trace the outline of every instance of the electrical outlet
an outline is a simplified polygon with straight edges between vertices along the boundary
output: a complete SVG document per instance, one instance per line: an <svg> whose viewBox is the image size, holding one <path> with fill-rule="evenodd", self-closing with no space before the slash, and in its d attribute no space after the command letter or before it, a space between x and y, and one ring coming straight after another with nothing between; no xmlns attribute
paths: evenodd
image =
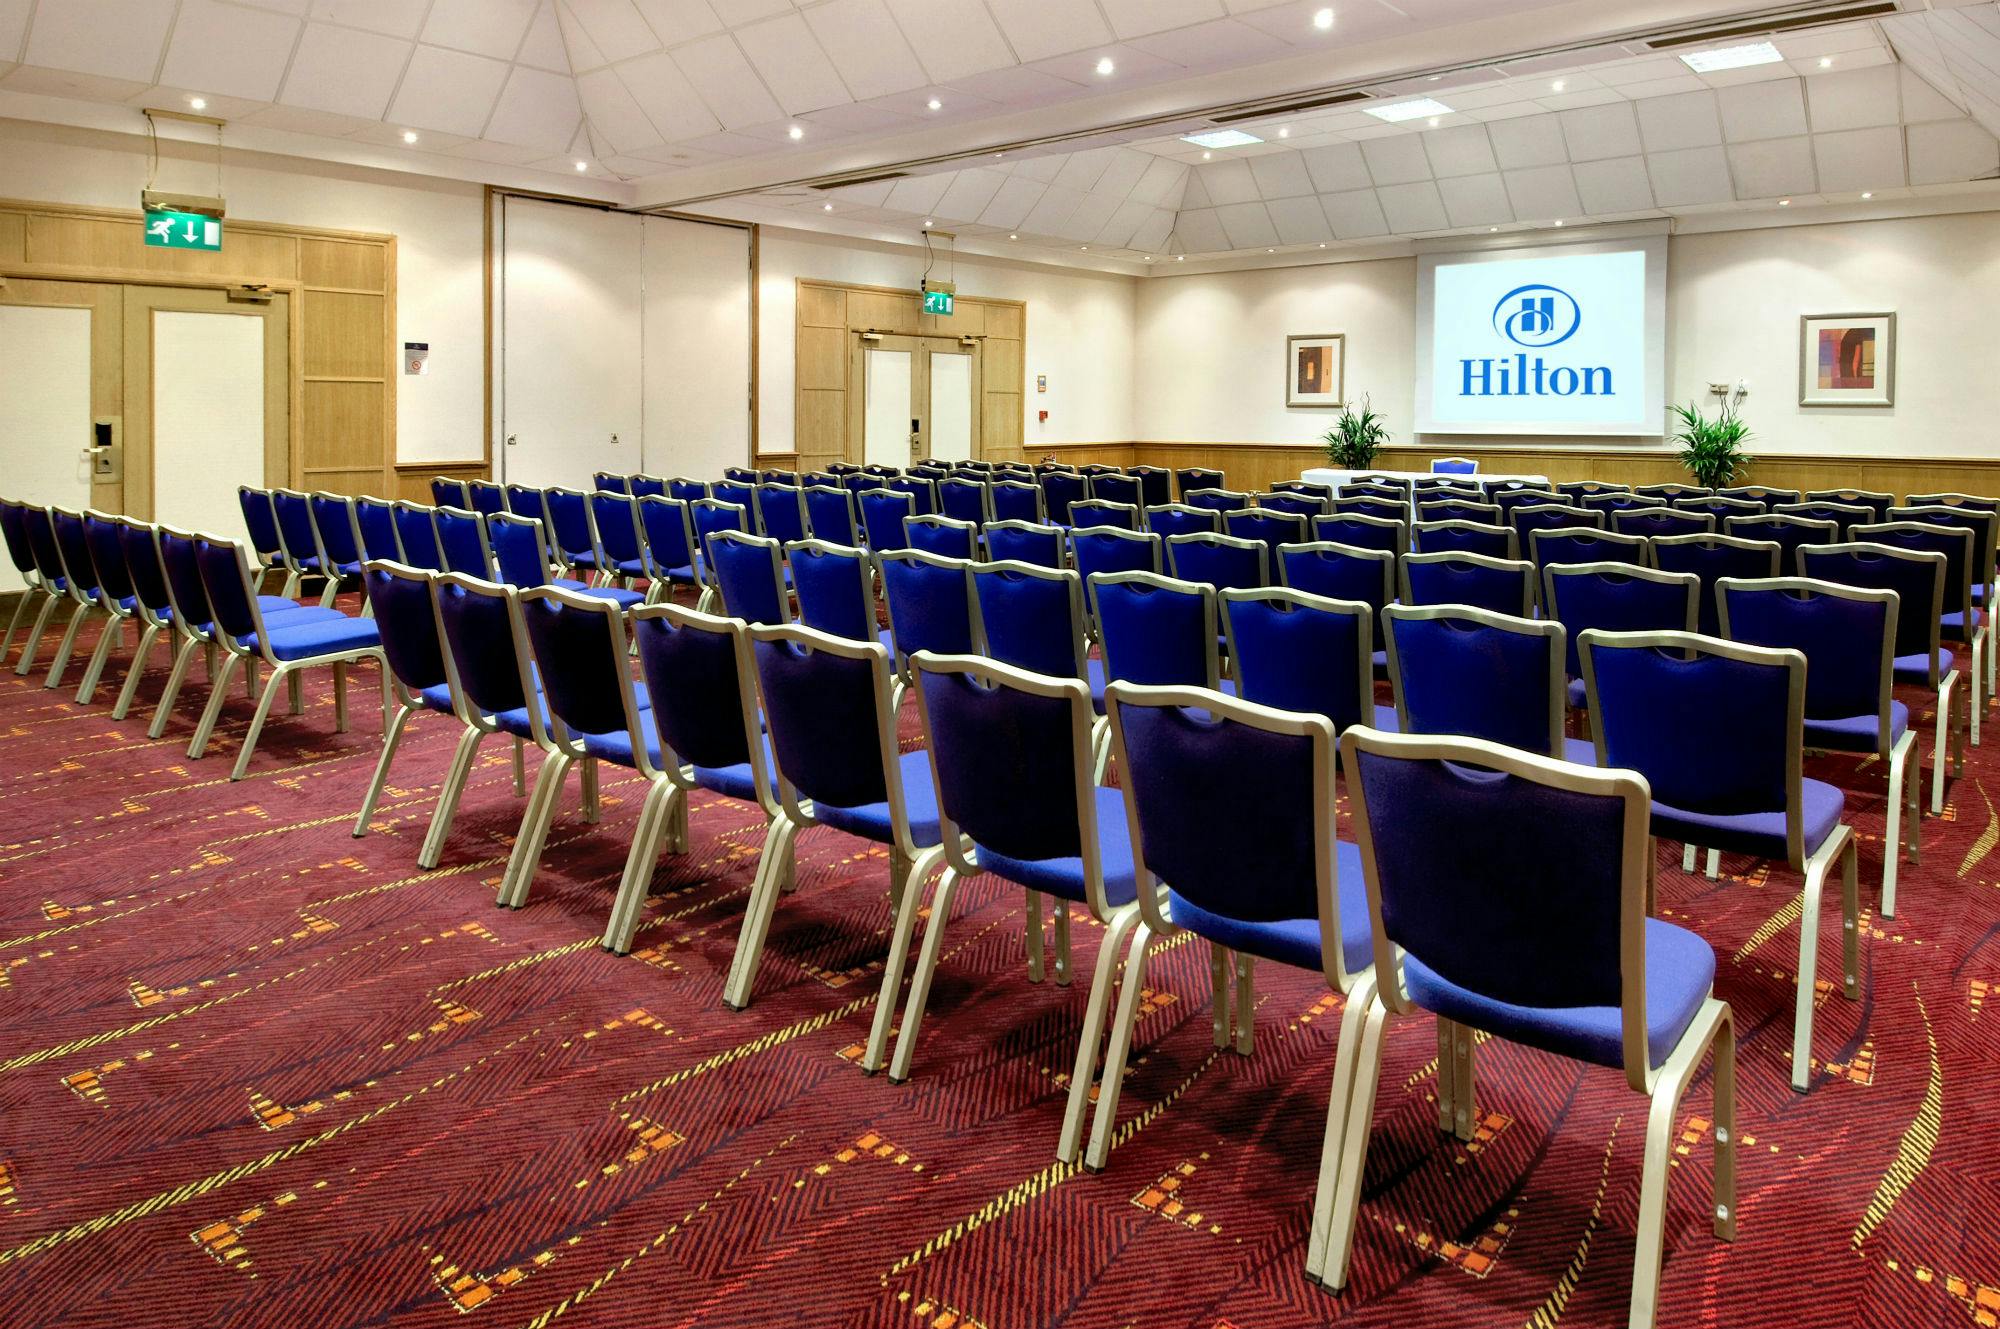
<svg viewBox="0 0 2000 1329"><path fill-rule="evenodd" d="M1726 395L1730 390L1729 383L1721 381L1711 381L1708 385L1708 392L1713 395Z"/></svg>
<svg viewBox="0 0 2000 1329"><path fill-rule="evenodd" d="M1747 380L1743 379L1739 379L1736 384L1735 390L1738 397L1747 396L1749 391Z"/></svg>

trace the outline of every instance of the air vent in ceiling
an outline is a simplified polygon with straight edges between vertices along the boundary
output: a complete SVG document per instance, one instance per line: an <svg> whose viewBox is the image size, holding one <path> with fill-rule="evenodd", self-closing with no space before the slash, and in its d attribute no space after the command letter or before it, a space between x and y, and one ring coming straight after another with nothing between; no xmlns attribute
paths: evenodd
<svg viewBox="0 0 2000 1329"><path fill-rule="evenodd" d="M1649 49L1667 50L1694 45L1706 45L1743 37L1769 35L1802 29L1882 17L1899 12L1897 5L1887 0L1877 3L1869 3L1774 20L1764 20L1740 25L1707 29L1699 32L1652 39L1646 43Z"/></svg>
<svg viewBox="0 0 2000 1329"><path fill-rule="evenodd" d="M1219 125L1312 111L1371 99L1370 95L1360 91L1349 91L1331 95L1321 96L1275 105L1261 106L1255 109L1207 117L1211 122Z"/></svg>
<svg viewBox="0 0 2000 1329"><path fill-rule="evenodd" d="M811 189L823 191L906 178L910 172L899 170L869 175L821 180L809 182Z"/></svg>

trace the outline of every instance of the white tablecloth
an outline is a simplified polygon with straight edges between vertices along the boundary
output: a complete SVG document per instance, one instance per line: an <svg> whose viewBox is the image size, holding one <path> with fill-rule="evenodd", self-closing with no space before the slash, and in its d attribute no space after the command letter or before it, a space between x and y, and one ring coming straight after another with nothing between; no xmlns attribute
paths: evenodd
<svg viewBox="0 0 2000 1329"><path fill-rule="evenodd" d="M1508 481L1523 481L1544 487L1549 485L1548 477L1542 475L1526 474L1478 472L1464 475L1443 473L1373 469L1361 471L1330 468L1314 468L1304 471L1301 478L1308 482L1339 486L1370 476L1383 476L1401 479L1419 479L1448 478L1455 480L1479 482Z"/></svg>

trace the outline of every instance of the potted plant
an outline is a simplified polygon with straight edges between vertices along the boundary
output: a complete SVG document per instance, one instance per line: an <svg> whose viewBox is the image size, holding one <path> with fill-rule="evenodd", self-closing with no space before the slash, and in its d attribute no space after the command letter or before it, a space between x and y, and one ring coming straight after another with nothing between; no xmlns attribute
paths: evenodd
<svg viewBox="0 0 2000 1329"><path fill-rule="evenodd" d="M1330 465L1342 470L1365 470L1371 467L1379 450L1390 438L1384 418L1373 411L1369 400L1366 396L1358 410L1350 403L1344 404L1333 426L1322 435Z"/></svg>
<svg viewBox="0 0 2000 1329"><path fill-rule="evenodd" d="M1747 425L1725 405L1714 418L1706 417L1694 403L1683 406L1677 404L1671 409L1681 426L1671 439L1682 447L1677 458L1697 485L1713 489L1725 487L1737 481L1747 469L1751 459L1741 445L1752 435Z"/></svg>

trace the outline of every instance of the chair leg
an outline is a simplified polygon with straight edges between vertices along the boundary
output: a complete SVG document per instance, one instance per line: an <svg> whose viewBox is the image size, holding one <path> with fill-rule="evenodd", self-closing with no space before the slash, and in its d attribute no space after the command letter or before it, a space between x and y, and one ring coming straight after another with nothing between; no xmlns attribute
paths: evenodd
<svg viewBox="0 0 2000 1329"><path fill-rule="evenodd" d="M99 641L89 660L74 698L80 704L90 703L100 680L112 649L122 641L124 622L122 618L110 617L100 635Z"/></svg>
<svg viewBox="0 0 2000 1329"><path fill-rule="evenodd" d="M1972 746L1982 746L1981 727L1985 693L1984 646L1983 636L1976 634L1971 644L1970 691L1969 740Z"/></svg>
<svg viewBox="0 0 2000 1329"><path fill-rule="evenodd" d="M1249 1057L1253 1050L1254 1026L1254 957L1238 951L1233 957L1235 984L1234 1017L1235 1028L1234 1049L1238 1055Z"/></svg>
<svg viewBox="0 0 2000 1329"><path fill-rule="evenodd" d="M549 752L538 774L496 900L501 907L520 908L527 903L532 881L568 770L576 759L562 752Z"/></svg>
<svg viewBox="0 0 2000 1329"><path fill-rule="evenodd" d="M1054 979L1058 986L1068 987L1074 974L1071 955L1071 923L1067 901L1053 898L1052 903L1055 950Z"/></svg>
<svg viewBox="0 0 2000 1329"><path fill-rule="evenodd" d="M330 576L325 579L319 603L321 607L333 607L339 585L337 577Z"/></svg>
<svg viewBox="0 0 2000 1329"><path fill-rule="evenodd" d="M1123 1076L1129 1055L1138 1004L1143 989L1148 957L1156 934L1141 921L1128 948L1116 1014L1110 1032L1090 1139L1083 1164L1090 1171L1101 1171L1108 1160Z"/></svg>
<svg viewBox="0 0 2000 1329"><path fill-rule="evenodd" d="M434 810L430 826L417 858L418 865L427 870L436 868L441 859L442 850L470 773L477 749L486 732L468 725L461 734ZM518 739L515 756L519 757Z"/></svg>
<svg viewBox="0 0 2000 1329"><path fill-rule="evenodd" d="M1711 998L1696 1019L1698 1029L1705 1014L1711 1026L1703 1037L1686 1037L1662 1068L1650 1099L1628 1321L1629 1329L1651 1329L1656 1322L1666 1207L1680 1104L1704 1054L1712 1052L1714 1072L1715 1178L1712 1214L1716 1238L1732 1242L1735 1229L1734 1035L1729 1008Z"/></svg>
<svg viewBox="0 0 2000 1329"><path fill-rule="evenodd" d="M580 778L583 816L586 824L597 825L601 817L601 803L599 791L599 773L597 759L584 757L581 762Z"/></svg>
<svg viewBox="0 0 2000 1329"><path fill-rule="evenodd" d="M662 839L676 804L682 801L682 791L669 780L663 777L651 780L633 833L631 850L614 899L603 942L605 949L621 955L628 953L648 894Z"/></svg>
<svg viewBox="0 0 2000 1329"><path fill-rule="evenodd" d="M183 641L175 653L168 679L157 702L148 730L148 738L155 740L161 737L186 674L199 650L200 643L190 638Z"/></svg>
<svg viewBox="0 0 2000 1329"><path fill-rule="evenodd" d="M1141 923L1141 915L1136 902L1116 909L1106 924L1088 1000L1056 1155L1060 1162L1076 1161L1082 1145L1083 1126L1105 1026L1117 981L1117 957L1133 929Z"/></svg>
<svg viewBox="0 0 2000 1329"><path fill-rule="evenodd" d="M345 733L349 731L348 692L349 663L343 661L335 661L331 667L334 683L336 733ZM294 692L295 699L300 694Z"/></svg>
<svg viewBox="0 0 2000 1329"><path fill-rule="evenodd" d="M286 670L285 676L290 714L296 717L305 715L305 708L303 681L303 673L298 670ZM279 682L278 678L274 673L272 684Z"/></svg>
<svg viewBox="0 0 2000 1329"><path fill-rule="evenodd" d="M891 1027L902 996L902 983L911 943L924 896L923 883L941 855L941 850L927 850L922 857L924 872L915 874L896 911L882 983L860 1067L870 1076L883 1069L887 1055ZM959 878L955 871L947 867L933 893L931 915L925 935L924 950L934 964L932 939L942 935ZM908 1061L899 1042L897 1051L898 1063L906 1074ZM917 1001L917 984L912 985L911 1001ZM907 1036L909 1018L906 1014L904 1028ZM922 982L920 965L918 983Z"/></svg>
<svg viewBox="0 0 2000 1329"><path fill-rule="evenodd" d="M1111 748L1109 723L1107 719L1100 717L1094 722L1092 733L1093 757L1093 782L1101 787L1105 782L1110 764Z"/></svg>
<svg viewBox="0 0 2000 1329"><path fill-rule="evenodd" d="M1336 1050L1336 1057L1307 1251L1307 1276L1314 1281L1322 1280L1328 1251L1332 1209L1346 1133L1350 1126L1356 1065L1363 1038L1363 1025L1376 989L1372 974L1363 975L1346 997ZM1445 1069L1441 1059L1440 1074Z"/></svg>
<svg viewBox="0 0 2000 1329"><path fill-rule="evenodd" d="M1720 851L1711 847L1707 851L1705 873L1707 879L1713 881L1719 879Z"/></svg>
<svg viewBox="0 0 2000 1329"><path fill-rule="evenodd" d="M1439 1015L1436 1019L1437 1057L1437 1113L1438 1131L1445 1133L1455 1133L1457 1114L1455 1109L1457 1061L1455 1055L1455 1023Z"/></svg>
<svg viewBox="0 0 2000 1329"><path fill-rule="evenodd" d="M1837 863L1844 865L1846 888L1843 893L1844 956L1848 961L1845 989L1850 999L1859 995L1855 970L1858 959L1858 912L1854 904L1852 831L1844 826L1836 828L1826 845L1806 863L1800 922L1801 933L1795 1009L1792 1079L1793 1089L1805 1093L1810 1083L1811 1033L1816 991L1816 975L1821 903L1826 876Z"/></svg>
<svg viewBox="0 0 2000 1329"><path fill-rule="evenodd" d="M1953 752L1953 739L1959 732L1956 710L1957 696L1957 676L1954 670L1941 683L1937 700L1935 736L1932 755L1932 774L1930 804L1931 816L1941 815L1943 809L1948 755L1956 755L1962 760L1962 751Z"/></svg>
<svg viewBox="0 0 2000 1329"><path fill-rule="evenodd" d="M1693 844L1683 844L1682 871L1690 873L1694 871L1696 866L1697 850Z"/></svg>
<svg viewBox="0 0 2000 1329"><path fill-rule="evenodd" d="M1898 863L1905 849L1906 838L1913 840L1917 829L1913 818L1906 837L1903 822L1906 801L1913 803L1914 786L1908 769L1915 741L1914 730L1905 733L1892 749L1890 764L1889 794L1883 843L1883 871L1880 905L1881 917L1890 918L1894 915ZM1906 800L1905 793L1906 784L1912 797Z"/></svg>
<svg viewBox="0 0 2000 1329"><path fill-rule="evenodd" d="M265 722L277 693L281 677L294 686L299 675L297 668L281 666L273 675L260 697L250 725L244 736L231 776L232 782L244 778Z"/></svg>
<svg viewBox="0 0 2000 1329"><path fill-rule="evenodd" d="M527 793L525 774L525 740L517 736L513 741L512 766L513 788L516 797L524 797Z"/></svg>
<svg viewBox="0 0 2000 1329"><path fill-rule="evenodd" d="M35 587L30 587L23 590L16 599L16 607L10 619L4 639L0 639L0 660L4 660L5 656L11 649L13 640L30 602L36 593Z"/></svg>
<svg viewBox="0 0 2000 1329"><path fill-rule="evenodd" d="M364 838L366 834L398 747L408 723L415 712L415 707L401 706L397 711L384 735L382 749L371 782L367 788L352 831L353 838Z"/></svg>
<svg viewBox="0 0 2000 1329"><path fill-rule="evenodd" d="M39 645L48 623L54 614L60 602L57 596L45 593L44 603L24 641L22 652L14 671L17 676L25 676L31 671Z"/></svg>
<svg viewBox="0 0 2000 1329"><path fill-rule="evenodd" d="M1041 983L1045 976L1045 943L1043 909L1043 897L1041 892L1030 890L1025 893L1026 961L1030 983Z"/></svg>
<svg viewBox="0 0 2000 1329"><path fill-rule="evenodd" d="M890 1070L890 1082L900 1084L908 1080L917 1040L918 1032L926 1007L952 905L963 879L948 870L933 895L931 916L927 922L922 950L911 984ZM913 879L910 895L921 894L921 882L929 874L920 863L919 872Z"/></svg>
<svg viewBox="0 0 2000 1329"><path fill-rule="evenodd" d="M156 624L147 623L141 629L131 662L128 666L124 681L111 713L113 719L124 720L136 695L139 682L144 673L148 656L161 631Z"/></svg>
<svg viewBox="0 0 2000 1329"><path fill-rule="evenodd" d="M280 593L283 598L294 599L298 596L302 583L301 574L295 569L287 568L286 577Z"/></svg>
<svg viewBox="0 0 2000 1329"><path fill-rule="evenodd" d="M802 828L781 813L771 822L760 862L760 870L752 889L724 992L724 1001L731 1009L741 1011L747 1007L778 894L777 872L772 868L791 852L792 844Z"/></svg>
<svg viewBox="0 0 2000 1329"><path fill-rule="evenodd" d="M83 624L92 610L89 604L79 603L72 613L67 628L60 641L43 686L49 689L58 687L72 654L75 641Z"/></svg>
<svg viewBox="0 0 2000 1329"><path fill-rule="evenodd" d="M1213 1032L1213 1045L1218 1049L1229 1048L1231 1041L1230 998L1231 955L1229 951L1219 943L1209 942L1211 972Z"/></svg>
<svg viewBox="0 0 2000 1329"><path fill-rule="evenodd" d="M1380 1078L1384 1030L1390 1012L1371 990L1354 1062L1354 1083L1350 1095L1348 1121L1344 1130L1325 1247L1321 1284L1336 1291L1346 1286L1367 1150L1372 1132L1372 1119ZM1344 1030L1343 1039L1352 1036Z"/></svg>
<svg viewBox="0 0 2000 1329"><path fill-rule="evenodd" d="M210 688L210 696L187 749L187 755L195 760L204 754L227 697L227 687L232 673L238 665L240 657L232 652L224 655L218 664Z"/></svg>

